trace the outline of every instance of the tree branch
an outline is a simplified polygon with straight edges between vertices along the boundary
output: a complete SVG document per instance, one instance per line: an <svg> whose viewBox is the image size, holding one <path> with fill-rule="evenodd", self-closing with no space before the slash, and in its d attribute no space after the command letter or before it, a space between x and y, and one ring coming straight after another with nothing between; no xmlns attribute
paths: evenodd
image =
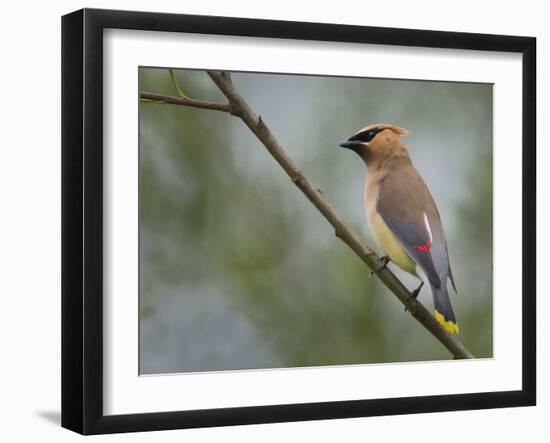
<svg viewBox="0 0 550 443"><path fill-rule="evenodd" d="M227 105L215 104L209 104L217 106L196 106L197 103L206 103L184 97L179 98L162 96L148 93L141 93L140 97L181 105L220 110L227 112L239 117L255 135L284 170L294 183L306 196L334 228L336 236L349 246L371 270L379 269L382 262L375 252L362 242L356 233L347 225L324 195L303 173L298 166L287 154L260 117L255 114L234 86L229 73L208 71L208 74L228 100ZM384 284L401 302L409 313L420 323L458 359L475 358L455 336L447 332L427 309L420 303L394 274L389 269L384 268L376 274Z"/></svg>
<svg viewBox="0 0 550 443"><path fill-rule="evenodd" d="M228 104L211 102L193 99L185 96L176 97L174 96L169 96L155 93L145 92L140 92L140 99L150 101L154 103L169 104L182 105L197 108L221 111L229 113L233 113L230 105Z"/></svg>

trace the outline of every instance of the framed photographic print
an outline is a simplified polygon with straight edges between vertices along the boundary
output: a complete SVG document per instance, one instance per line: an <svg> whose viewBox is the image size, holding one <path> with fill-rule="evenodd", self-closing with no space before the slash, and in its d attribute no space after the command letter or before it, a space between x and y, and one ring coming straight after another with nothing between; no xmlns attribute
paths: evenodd
<svg viewBox="0 0 550 443"><path fill-rule="evenodd" d="M84 434L91 434L535 405L536 398L535 275L536 240L535 75L535 38L216 17L84 9L62 17L62 198L63 283L62 304L62 426Z"/></svg>

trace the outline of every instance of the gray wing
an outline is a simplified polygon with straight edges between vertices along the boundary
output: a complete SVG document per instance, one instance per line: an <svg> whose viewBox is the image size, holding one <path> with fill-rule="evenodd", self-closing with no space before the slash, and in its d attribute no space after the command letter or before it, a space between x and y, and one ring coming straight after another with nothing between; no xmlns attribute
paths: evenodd
<svg viewBox="0 0 550 443"><path fill-rule="evenodd" d="M439 288L450 274L450 269L445 238L437 209L430 193L421 177L412 166L398 173L389 174L381 184L377 206L377 210L392 232L398 239L411 257L424 272L432 284Z"/></svg>

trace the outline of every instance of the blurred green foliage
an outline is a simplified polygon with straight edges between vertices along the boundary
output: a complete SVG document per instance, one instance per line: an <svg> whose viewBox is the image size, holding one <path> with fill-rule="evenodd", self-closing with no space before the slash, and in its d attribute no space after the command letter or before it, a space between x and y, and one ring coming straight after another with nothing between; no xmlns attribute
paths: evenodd
<svg viewBox="0 0 550 443"><path fill-rule="evenodd" d="M326 221L293 184L241 121L224 113L164 104L141 103L139 116L140 325L140 372L155 373L450 359L450 354L402 308L347 246L339 241ZM237 87L312 181L319 186L349 223L374 247L362 209L365 169L355 156L337 147L338 142L369 123L387 121L412 130L408 143L413 160L426 179L438 203L447 232L451 261L460 294L451 297L461 328L460 340L478 357L492 357L492 85L475 84L254 74L233 74ZM225 101L204 71L181 70L175 72L185 92L193 97L215 101ZM177 95L166 69L140 68L139 90ZM431 308L431 294L423 290L419 299ZM412 288L417 282L397 270L397 274Z"/></svg>

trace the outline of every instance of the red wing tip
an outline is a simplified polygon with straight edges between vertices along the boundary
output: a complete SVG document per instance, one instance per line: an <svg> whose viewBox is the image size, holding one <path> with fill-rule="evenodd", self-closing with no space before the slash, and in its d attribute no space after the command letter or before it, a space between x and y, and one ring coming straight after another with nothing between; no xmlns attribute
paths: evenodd
<svg viewBox="0 0 550 443"><path fill-rule="evenodd" d="M414 248L421 252L426 252L431 248L432 244L428 241L427 242L421 245L417 245L413 247L416 247Z"/></svg>

